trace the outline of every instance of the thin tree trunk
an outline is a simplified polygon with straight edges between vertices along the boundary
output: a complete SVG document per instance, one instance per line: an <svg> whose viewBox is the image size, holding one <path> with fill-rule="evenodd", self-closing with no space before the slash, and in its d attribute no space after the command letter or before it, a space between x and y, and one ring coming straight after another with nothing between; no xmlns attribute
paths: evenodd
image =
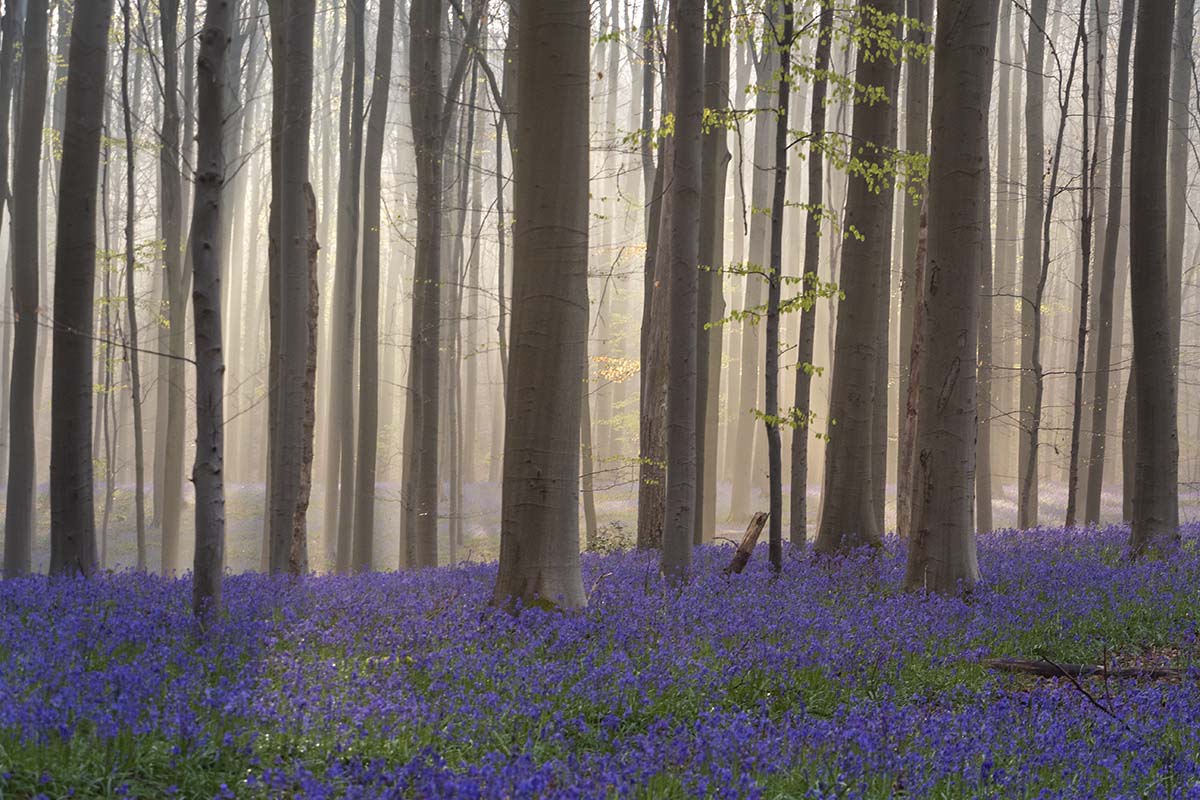
<svg viewBox="0 0 1200 800"><path fill-rule="evenodd" d="M12 204L12 286L15 317L11 374L9 428L9 463L5 515L4 575L11 577L28 573L32 566L33 516L36 467L34 375L38 334L39 278L38 240L40 205L35 201ZM48 59L47 52L48 0L29 0L21 49L23 62L20 107L22 111L16 127L13 157L13 185L16 193L25 198L36 198L40 182L43 112L46 104Z"/></svg>

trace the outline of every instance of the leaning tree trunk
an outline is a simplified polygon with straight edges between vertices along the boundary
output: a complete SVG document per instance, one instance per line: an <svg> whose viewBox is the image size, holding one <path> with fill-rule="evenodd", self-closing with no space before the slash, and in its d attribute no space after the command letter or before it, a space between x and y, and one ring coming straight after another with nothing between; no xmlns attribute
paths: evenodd
<svg viewBox="0 0 1200 800"><path fill-rule="evenodd" d="M198 142L192 224L193 304L195 325L197 438L193 478L196 493L194 566L193 571L193 611L198 616L217 612L221 605L221 580L224 568L225 523L223 394L224 390L221 291L223 189L225 182L225 158L223 149L226 54L233 23L234 0L209 0L198 62Z"/></svg>
<svg viewBox="0 0 1200 800"><path fill-rule="evenodd" d="M54 331L53 336L51 461L50 480L51 508L51 574L81 573L89 576L96 568L92 449L94 286L96 251L96 185L103 120L109 25L112 13L112 0L78 3L72 22L55 251Z"/></svg>
<svg viewBox="0 0 1200 800"><path fill-rule="evenodd" d="M794 546L805 546L807 537L807 486L809 429L814 416L811 407L811 390L815 344L816 309L810 304L816 295L820 257L820 229L822 217L824 157L814 148L808 155L808 189L802 289L809 301L802 307L793 415L795 424L792 441L791 464L789 539ZM832 6L823 6L820 14L813 68L813 79L809 131L814 143L821 144L825 136L827 81L825 74L829 67L833 13Z"/></svg>
<svg viewBox="0 0 1200 800"><path fill-rule="evenodd" d="M666 508L662 550L662 572L673 577L683 577L690 571L695 522L697 491L696 438L698 253L700 233L701 175L701 140L704 104L703 68L704 50L703 0L678 0L675 4L676 28L674 52L679 64L674 87L675 115L670 224L671 254L669 269L670 300L668 318L666 436Z"/></svg>
<svg viewBox="0 0 1200 800"><path fill-rule="evenodd" d="M1042 229L1045 201L1044 179L1045 165L1044 142L1044 79L1043 70L1046 33L1047 0L1031 0L1026 69L1027 88L1025 105L1026 151L1025 206L1022 260L1021 301L1021 370L1019 394L1018 503L1018 528L1034 527L1038 520L1037 446L1034 437L1037 376L1034 365L1037 356L1033 333L1040 310L1034 302L1042 266Z"/></svg>
<svg viewBox="0 0 1200 800"><path fill-rule="evenodd" d="M378 307L381 215L381 166L390 89L395 0L383 0L380 4L371 107L368 119L365 150L363 229L363 264L360 329L360 372L358 454L355 483L353 539L349 562L350 567L359 571L370 569L373 555L375 495L378 439L378 379L379 311ZM339 568L341 568L341 542L339 538Z"/></svg>
<svg viewBox="0 0 1200 800"><path fill-rule="evenodd" d="M983 205L990 203L986 173L991 82L998 6L996 0L939 0L936 32L928 219L928 263L920 300L925 306L925 333L921 367L913 484L912 528L905 582L906 588L946 593L971 590L979 576L975 545L974 492L976 413L976 377L971 365L976 359L979 330L979 276L990 241Z"/></svg>
<svg viewBox="0 0 1200 800"><path fill-rule="evenodd" d="M858 232L843 242L840 288L845 295L837 310L836 341L830 392L830 440L826 447L824 501L815 549L824 554L868 544L879 545L881 537L872 489L876 482L871 474L875 453L873 438L876 392L887 390L877 382L877 361L887 357L879 348L880 310L879 294L887 286L891 246L890 235L894 193L890 188L880 191L871 178L872 171L884 168L886 153L895 147L897 118L895 102L878 100L873 92L881 88L888 98L894 98L899 68L892 60L865 46L859 48L856 80L862 87L856 90L852 140L863 171L851 175L842 228ZM878 33L886 38L900 35L895 28L901 0L860 0L859 7L884 28Z"/></svg>
<svg viewBox="0 0 1200 800"><path fill-rule="evenodd" d="M581 410L588 317L588 74L589 5L585 0L521 0L519 17L519 51L518 142L514 178L514 259L512 320L506 417L500 560L493 603L512 609L537 602L575 608L586 604L579 562L579 479Z"/></svg>
<svg viewBox="0 0 1200 800"><path fill-rule="evenodd" d="M1084 518L1086 523L1098 523L1100 516L1108 426L1108 411L1113 347L1114 297L1121 227L1127 109L1128 109L1130 56L1136 0L1124 0L1122 7L1117 58L1116 91L1111 148L1107 222L1102 250L1095 324L1096 350L1088 474Z"/></svg>
<svg viewBox="0 0 1200 800"><path fill-rule="evenodd" d="M22 112L16 129L13 157L13 187L16 194L31 201L12 204L12 286L15 317L10 395L9 438L9 463L5 520L4 575L11 577L28 573L32 565L33 506L35 483L35 370L38 329L39 283L38 239L40 207L36 200L40 179L43 115L47 92L47 34L48 0L29 0L22 46L23 69L20 102Z"/></svg>
<svg viewBox="0 0 1200 800"><path fill-rule="evenodd" d="M1130 284L1133 331L1133 378L1136 389L1136 468L1130 548L1134 554L1172 549L1179 540L1178 515L1178 449L1176 407L1177 391L1173 371L1174 323L1170 315L1170 271L1167 247L1167 170L1170 50L1162 44L1171 38L1175 1L1139 3L1134 55L1130 201L1132 211L1130 228L1131 248Z"/></svg>

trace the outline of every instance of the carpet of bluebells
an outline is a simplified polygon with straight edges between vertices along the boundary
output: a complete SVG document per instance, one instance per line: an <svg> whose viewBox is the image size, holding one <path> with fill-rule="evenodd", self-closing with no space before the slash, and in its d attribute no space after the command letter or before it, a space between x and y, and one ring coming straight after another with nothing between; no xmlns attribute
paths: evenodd
<svg viewBox="0 0 1200 800"><path fill-rule="evenodd" d="M515 617L487 608L495 565L292 581L248 574L226 580L226 613L203 634L189 612L190 582L125 572L90 580L19 579L0 582L0 796L525 798L696 797L832 798L887 797L1200 798L1199 531L1187 531L1179 555L1135 564L1124 557L1126 530L998 532L980 541L983 587L967 601L901 593L903 554L894 540L881 552L819 562L790 551L781 577L770 576L762 547L743 576L723 577L729 547L701 548L693 580L682 587L662 582L651 557L634 553L584 557L588 611L568 614L533 607ZM1169 664L1184 669L1182 680L1061 680L997 673L981 662L992 656L1117 665Z"/></svg>

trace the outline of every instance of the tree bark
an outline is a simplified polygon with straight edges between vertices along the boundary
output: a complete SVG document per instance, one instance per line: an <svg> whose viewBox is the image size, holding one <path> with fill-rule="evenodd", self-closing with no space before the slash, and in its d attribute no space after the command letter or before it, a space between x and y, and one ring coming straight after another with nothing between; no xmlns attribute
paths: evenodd
<svg viewBox="0 0 1200 800"><path fill-rule="evenodd" d="M198 143L192 225L193 299L196 363L196 452L192 478L196 492L193 609L197 616L215 613L221 608L221 581L224 568L225 525L224 456L224 363L222 329L221 288L223 195L226 174L224 149L226 56L233 25L234 0L209 0L201 42L197 75Z"/></svg>
<svg viewBox="0 0 1200 800"><path fill-rule="evenodd" d="M107 66L108 31L112 13L112 0L97 0L79 5L72 21L55 250L54 332L53 336L51 462L51 574L91 574L97 566L93 490L92 446L94 291L96 248L96 188Z"/></svg>
<svg viewBox="0 0 1200 800"><path fill-rule="evenodd" d="M877 361L886 358L886 352L880 352L880 292L885 291L889 274L893 196L888 179L882 191L860 173L850 177L843 229L858 232L847 236L842 246L840 287L845 296L838 306L836 341L830 390L830 440L826 447L824 501L815 549L825 554L869 544L878 545L882 539L872 490L877 484L872 474L875 457L875 394L887 388L878 386ZM897 118L895 101L873 101L868 94L871 88L882 88L888 98L895 98L899 66L866 46L860 46L855 80L865 88L856 90L852 137L857 157L867 169L884 169L883 160L896 143ZM881 35L899 37L894 25L900 10L899 0L860 0L859 6L876 25L887 26Z"/></svg>
<svg viewBox="0 0 1200 800"><path fill-rule="evenodd" d="M921 294L927 325L921 366L913 486L912 530L905 581L906 588L942 593L969 592L980 577L975 549L974 501L975 443L977 406L975 362L979 332L979 275L990 243L984 208L990 201L986 176L990 98L998 5L996 0L939 0L936 31L928 221L928 264Z"/></svg>
<svg viewBox="0 0 1200 800"><path fill-rule="evenodd" d="M581 412L588 318L588 76L589 7L586 0L521 0L519 20L519 93L516 119L519 131L515 165L512 348L510 353L506 418L500 561L493 603L511 609L538 603L571 608L586 605L579 563L579 480Z"/></svg>
<svg viewBox="0 0 1200 800"><path fill-rule="evenodd" d="M1173 370L1174 322L1170 315L1171 294L1167 226L1167 164L1171 50L1163 45L1171 39L1175 0L1139 3L1134 54L1130 197L1131 205L1131 304L1133 327L1133 379L1136 392L1136 468L1130 548L1135 555L1151 551L1168 551L1179 542L1178 511L1178 449L1176 409L1176 383Z"/></svg>
<svg viewBox="0 0 1200 800"><path fill-rule="evenodd" d="M48 0L29 0L21 49L23 64L20 102L21 114L16 126L13 157L13 185L15 193L31 200L11 205L12 227L11 273L15 318L11 375L9 429L9 463L5 520L4 575L11 577L28 573L32 565L33 513L36 467L34 374L38 336L39 278L38 240L40 207L36 201L40 179L43 113L46 104L48 59L47 52Z"/></svg>

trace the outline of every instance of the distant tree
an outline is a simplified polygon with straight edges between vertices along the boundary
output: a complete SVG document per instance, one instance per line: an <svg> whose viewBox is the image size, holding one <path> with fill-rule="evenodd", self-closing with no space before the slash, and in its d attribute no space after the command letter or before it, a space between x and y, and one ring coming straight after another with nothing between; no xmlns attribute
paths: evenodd
<svg viewBox="0 0 1200 800"><path fill-rule="evenodd" d="M875 185L873 176L896 145L898 59L885 50L899 42L900 0L859 0L860 20L873 29L870 34L861 33L855 80L861 85L855 92L852 138L857 156L866 166L849 180L843 228L848 232L842 247L840 287L844 296L837 308L836 339L830 390L830 439L826 449L823 508L815 548L820 553L830 553L867 544L879 544L881 533L873 491L872 467L876 454L873 438L876 392L887 390L878 384L876 360L888 357L880 349L880 293L886 291L890 263L893 192ZM878 100L875 93L882 90L887 100Z"/></svg>
<svg viewBox="0 0 1200 800"><path fill-rule="evenodd" d="M500 561L493 603L509 608L539 602L571 608L586 605L579 560L579 481L581 409L588 316L588 231L589 5L587 0L521 0L519 15L519 90L516 119L518 128L514 181L514 242L512 323L506 413Z"/></svg>
<svg viewBox="0 0 1200 800"><path fill-rule="evenodd" d="M48 0L29 0L21 49L22 77L20 100L21 113L16 125L13 158L13 188L16 195L30 200L12 204L12 292L15 317L10 396L9 466L4 530L5 536L4 574L10 577L27 573L32 563L33 506L35 485L35 367L38 331L39 281L38 241L40 206L36 199L40 180L43 116L46 103L48 59L47 54Z"/></svg>
<svg viewBox="0 0 1200 800"><path fill-rule="evenodd" d="M1170 300L1167 225L1167 167L1171 50L1165 43L1171 41L1175 0L1139 3L1134 54L1130 154L1131 257L1130 280L1133 333L1133 376L1136 388L1136 471L1130 548L1134 554L1172 549L1179 540L1178 487L1177 390L1173 372L1174 321L1170 314Z"/></svg>
<svg viewBox="0 0 1200 800"><path fill-rule="evenodd" d="M974 502L976 410L976 355L979 332L980 274L990 242L984 206L990 202L986 172L989 131L989 112L998 6L997 0L939 0L935 35L931 157L929 170L928 261L920 296L926 314L921 366L913 485L912 526L905 582L907 588L945 593L972 589L979 576L975 545Z"/></svg>
<svg viewBox="0 0 1200 800"><path fill-rule="evenodd" d="M94 510L92 450L94 291L96 255L97 178L106 84L109 29L113 7L112 0L78 3L72 22L62 148L62 163L55 244L55 270L50 487L51 501L51 574L92 574L97 564Z"/></svg>
<svg viewBox="0 0 1200 800"><path fill-rule="evenodd" d="M225 101L228 46L233 27L235 0L209 0L201 39L197 72L198 144L192 224L193 299L196 361L196 451L192 477L196 492L194 565L193 570L193 608L196 615L215 612L221 605L221 582L225 561L224 410L224 358L222 332L221 275L225 255L220 234L225 200Z"/></svg>

